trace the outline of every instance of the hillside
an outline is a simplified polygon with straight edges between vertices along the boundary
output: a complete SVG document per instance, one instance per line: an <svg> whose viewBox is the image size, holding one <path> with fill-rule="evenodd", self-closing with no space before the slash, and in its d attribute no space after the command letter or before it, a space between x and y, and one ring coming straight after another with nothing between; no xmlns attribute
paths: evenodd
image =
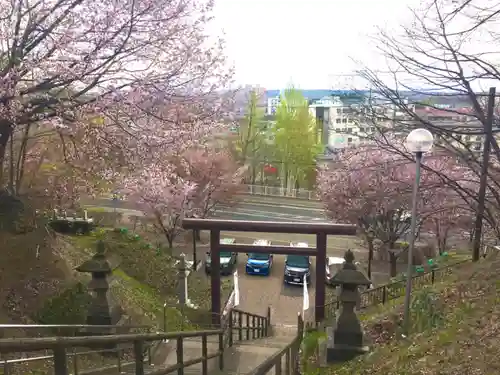
<svg viewBox="0 0 500 375"><path fill-rule="evenodd" d="M164 327L164 312L167 318L167 330L205 328L210 322L210 316L207 312L209 301L209 282L203 273L193 273L188 280L189 297L199 309L179 308L177 302L178 281L176 259L163 249L159 251L150 244L132 233L121 233L117 231L100 229L88 236L70 236L60 235L42 228L33 232L16 235L1 233L2 249L0 257L0 292L3 303L0 307L0 318L2 323L61 324L84 324L89 300L89 291L86 286L89 280L89 275L78 273L73 270L95 253L97 241L101 239L105 242L108 255L120 265L110 278L110 295L113 323L156 326L160 328ZM229 285L224 283L223 298L227 295ZM16 335L33 334L30 332L17 332Z"/></svg>
<svg viewBox="0 0 500 375"><path fill-rule="evenodd" d="M412 320L412 333L408 339L401 338L399 332L402 315L402 306L398 305L374 315L363 316L363 323L368 340L372 342L372 352L346 364L333 366L318 372L327 375L413 375L430 374L453 375L491 375L500 373L500 257L495 254L476 264L471 264L461 269L444 283L429 287L415 293L411 308Z"/></svg>

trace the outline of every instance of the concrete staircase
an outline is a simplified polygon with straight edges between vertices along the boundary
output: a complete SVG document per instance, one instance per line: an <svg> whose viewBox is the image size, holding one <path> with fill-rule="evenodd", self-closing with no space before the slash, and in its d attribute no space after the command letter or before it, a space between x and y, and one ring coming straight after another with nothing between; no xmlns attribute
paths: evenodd
<svg viewBox="0 0 500 375"><path fill-rule="evenodd" d="M219 364L219 357L213 358L208 361L207 367L209 375L243 375L248 374L261 364L288 345L294 339L297 334L297 328L286 326L288 327L273 327L272 332L272 336L263 338L238 341L238 335L236 331L233 331L233 346L226 348L224 352L224 369L220 371ZM176 341L173 341L168 343L164 343L158 348L152 364L145 367L145 375L154 371L177 365ZM196 359L202 356L202 343L200 338L183 339L183 358L184 362L189 362L189 360ZM207 337L207 352L208 356L216 353L219 349L219 342L217 336ZM202 374L202 364L198 363L185 368L184 375L198 375ZM135 374L133 366L122 372L122 375L131 375ZM276 373L273 368L268 374L273 375ZM282 368L285 369L285 362L283 358ZM176 374L176 370L172 370L170 374ZM284 370L282 374L288 374Z"/></svg>
<svg viewBox="0 0 500 375"><path fill-rule="evenodd" d="M297 334L296 328L292 330L287 328L273 327L273 332L272 336L248 341L234 342L233 346L226 349L224 357L224 370L217 370L211 373L211 375L243 375L251 373L258 366L290 344ZM284 375L289 373L284 370L286 365L283 357L282 367ZM270 375L275 375L274 367L267 373Z"/></svg>

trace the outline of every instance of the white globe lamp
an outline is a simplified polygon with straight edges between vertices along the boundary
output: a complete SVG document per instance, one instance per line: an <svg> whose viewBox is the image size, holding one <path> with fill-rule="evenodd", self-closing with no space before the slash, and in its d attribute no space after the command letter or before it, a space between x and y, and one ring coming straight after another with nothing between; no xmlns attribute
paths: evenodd
<svg viewBox="0 0 500 375"><path fill-rule="evenodd" d="M425 153L431 151L433 146L434 138L431 132L426 129L422 128L418 128L411 131L408 135L406 139L406 147L410 152L415 153Z"/></svg>

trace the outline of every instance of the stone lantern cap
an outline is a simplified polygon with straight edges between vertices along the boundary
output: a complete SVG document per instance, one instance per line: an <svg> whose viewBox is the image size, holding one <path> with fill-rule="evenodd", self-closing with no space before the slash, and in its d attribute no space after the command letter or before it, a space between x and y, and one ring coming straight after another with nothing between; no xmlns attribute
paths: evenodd
<svg viewBox="0 0 500 375"><path fill-rule="evenodd" d="M76 267L76 271L80 272L97 273L111 273L114 269L118 267L118 262L113 262L108 259L105 254L105 246L103 241L99 241L97 244L96 254L89 260L85 261L81 266Z"/></svg>
<svg viewBox="0 0 500 375"><path fill-rule="evenodd" d="M348 285L367 286L371 285L371 281L365 276L363 272L359 271L354 263L354 256L353 252L349 248L346 252L344 257L345 261L342 268L331 278L330 283L335 286Z"/></svg>

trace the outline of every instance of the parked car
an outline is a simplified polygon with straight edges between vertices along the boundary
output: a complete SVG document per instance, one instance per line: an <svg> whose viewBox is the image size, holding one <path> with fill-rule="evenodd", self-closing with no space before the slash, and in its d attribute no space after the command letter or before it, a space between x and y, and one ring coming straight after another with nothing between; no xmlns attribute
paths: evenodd
<svg viewBox="0 0 500 375"><path fill-rule="evenodd" d="M259 275L268 276L271 272L273 261L273 254L259 253L247 253L248 258L245 269L246 273L250 275ZM252 245L261 246L270 246L271 242L267 240L256 240Z"/></svg>
<svg viewBox="0 0 500 375"><path fill-rule="evenodd" d="M284 273L284 282L288 284L299 285L303 285L304 279L304 275L306 278L306 283L309 284L310 282L310 272L311 262L309 256L301 255L287 255L285 262ZM308 247L308 244L304 242L299 242L297 243L291 243L290 246L293 247Z"/></svg>
<svg viewBox="0 0 500 375"><path fill-rule="evenodd" d="M336 273L340 270L345 262L345 259L341 257L327 257L326 266L326 279L325 281L327 285L332 286L331 284L331 280Z"/></svg>
<svg viewBox="0 0 500 375"><path fill-rule="evenodd" d="M331 284L331 280L336 273L340 270L345 262L345 258L335 257L327 257L326 268L326 284L329 286L335 287ZM359 262L355 262L355 264L358 270L366 274L366 272L363 266ZM373 285L370 285L367 289L373 288Z"/></svg>
<svg viewBox="0 0 500 375"><path fill-rule="evenodd" d="M226 251L225 252L222 245L219 252L220 262L220 271L221 275L229 275L234 272L237 262L237 257L238 253ZM205 270L208 275L211 271L211 253L209 250L206 254L205 266ZM235 238L225 238L220 241L220 245L229 244L235 244Z"/></svg>

